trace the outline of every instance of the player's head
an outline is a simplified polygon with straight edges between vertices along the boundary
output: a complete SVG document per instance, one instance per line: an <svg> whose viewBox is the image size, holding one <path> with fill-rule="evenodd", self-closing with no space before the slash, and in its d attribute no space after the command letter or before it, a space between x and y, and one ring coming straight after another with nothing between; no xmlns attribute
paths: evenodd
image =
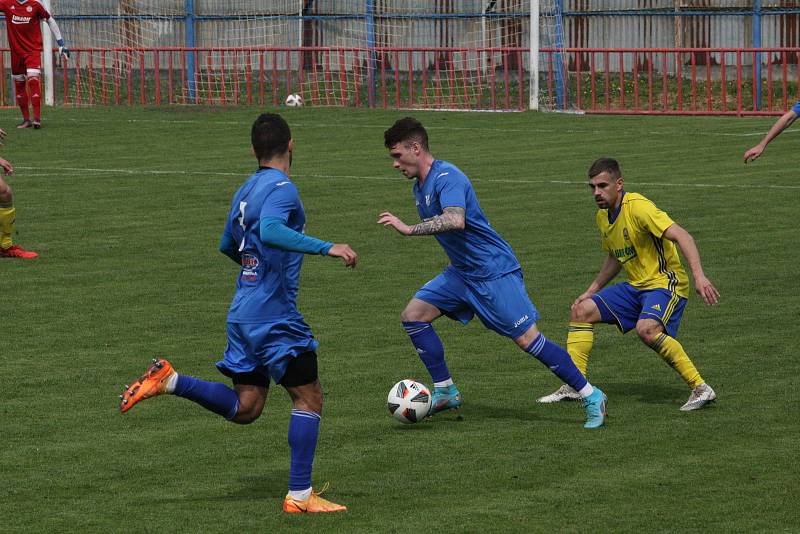
<svg viewBox="0 0 800 534"><path fill-rule="evenodd" d="M293 147L290 129L285 120L279 114L263 113L254 121L251 131L251 139L253 150L257 158L262 163L287 154L291 157L291 152Z"/></svg>
<svg viewBox="0 0 800 534"><path fill-rule="evenodd" d="M595 161L589 169L588 173L590 189L599 208L603 209L616 208L621 200L624 188L624 180L618 162L612 158L600 158Z"/></svg>
<svg viewBox="0 0 800 534"><path fill-rule="evenodd" d="M411 117L406 117L396 121L392 126L384 132L384 143L394 161L393 166L409 178L419 177L421 165L425 156L429 155L428 136L426 131L421 122Z"/></svg>

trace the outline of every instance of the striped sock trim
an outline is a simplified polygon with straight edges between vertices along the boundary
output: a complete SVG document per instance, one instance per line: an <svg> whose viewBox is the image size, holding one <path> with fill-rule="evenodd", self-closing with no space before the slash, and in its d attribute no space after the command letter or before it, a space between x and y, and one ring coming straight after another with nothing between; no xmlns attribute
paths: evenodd
<svg viewBox="0 0 800 534"><path fill-rule="evenodd" d="M528 353L538 357L540 354L547 340L544 335L540 333L531 343L524 351Z"/></svg>
<svg viewBox="0 0 800 534"><path fill-rule="evenodd" d="M432 327L431 323L425 322L418 322L403 322L403 326L405 330L408 335L414 335Z"/></svg>
<svg viewBox="0 0 800 534"><path fill-rule="evenodd" d="M295 409L292 409L291 415L294 416L303 417L311 419L321 420L321 415L314 412Z"/></svg>
<svg viewBox="0 0 800 534"><path fill-rule="evenodd" d="M654 341L652 345L651 346L652 349L658 352L663 344L667 337L666 333L661 333Z"/></svg>

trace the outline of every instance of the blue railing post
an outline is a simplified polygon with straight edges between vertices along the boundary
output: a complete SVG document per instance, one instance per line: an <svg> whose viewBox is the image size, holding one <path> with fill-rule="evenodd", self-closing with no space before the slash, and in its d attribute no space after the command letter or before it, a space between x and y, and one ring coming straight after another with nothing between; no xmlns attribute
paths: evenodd
<svg viewBox="0 0 800 534"><path fill-rule="evenodd" d="M753 43L754 48L762 48L761 29L761 18L762 12L761 10L762 4L761 0L754 0L753 7L752 23ZM754 102L754 110L760 110L762 101L761 72L761 61L762 53L759 51L754 54L755 69L753 82L756 90L756 102Z"/></svg>
<svg viewBox="0 0 800 534"><path fill-rule="evenodd" d="M556 81L556 100L558 109L565 109L567 104L566 99L567 95L566 90L566 68L563 55L561 51L564 47L563 14L563 0L556 0L554 3L555 35L556 40L555 45L556 48L554 64Z"/></svg>
<svg viewBox="0 0 800 534"><path fill-rule="evenodd" d="M185 0L185 46L188 48L195 48L196 44L195 39L195 21L194 0ZM186 55L188 94L189 101L194 101L196 93L196 75L195 54L194 50L186 51Z"/></svg>
<svg viewBox="0 0 800 534"><path fill-rule="evenodd" d="M366 0L366 22L367 36L368 58L368 102L369 108L374 108L374 89L377 65L377 56L374 49L375 45L375 34L374 11L373 0Z"/></svg>

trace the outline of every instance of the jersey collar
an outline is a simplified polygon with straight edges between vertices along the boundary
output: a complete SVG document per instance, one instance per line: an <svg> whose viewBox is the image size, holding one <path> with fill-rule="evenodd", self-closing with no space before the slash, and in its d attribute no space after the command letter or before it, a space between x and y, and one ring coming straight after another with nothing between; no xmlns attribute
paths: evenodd
<svg viewBox="0 0 800 534"><path fill-rule="evenodd" d="M622 204L624 200L625 191L623 189L619 205L612 214L611 210L608 211L608 218L609 224L613 224L616 220L621 210Z"/></svg>

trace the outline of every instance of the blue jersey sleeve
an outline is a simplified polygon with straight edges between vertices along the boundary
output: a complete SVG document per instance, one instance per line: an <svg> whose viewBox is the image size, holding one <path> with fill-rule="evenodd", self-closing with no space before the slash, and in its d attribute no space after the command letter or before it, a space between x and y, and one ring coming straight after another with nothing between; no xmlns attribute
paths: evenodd
<svg viewBox="0 0 800 534"><path fill-rule="evenodd" d="M800 101L799 101L793 105L791 109L796 115L800 116Z"/></svg>
<svg viewBox="0 0 800 534"><path fill-rule="evenodd" d="M284 181L279 183L267 198L262 207L260 215L260 219L278 219L285 223L288 222L291 213L300 206L299 194L294 184L289 181Z"/></svg>
<svg viewBox="0 0 800 534"><path fill-rule="evenodd" d="M463 174L450 170L448 173L437 176L436 188L438 192L440 205L442 209L449 207L458 207L466 209L467 201L467 192L470 186L469 182Z"/></svg>
<svg viewBox="0 0 800 534"><path fill-rule="evenodd" d="M234 239L230 230L230 222L227 222L221 237L219 247L220 252L221 252L229 257L237 263L241 263L241 257Z"/></svg>
<svg viewBox="0 0 800 534"><path fill-rule="evenodd" d="M333 243L323 241L293 230L284 225L278 218L269 218L260 220L260 238L263 243L284 250L309 254L317 254L326 255L333 245Z"/></svg>

